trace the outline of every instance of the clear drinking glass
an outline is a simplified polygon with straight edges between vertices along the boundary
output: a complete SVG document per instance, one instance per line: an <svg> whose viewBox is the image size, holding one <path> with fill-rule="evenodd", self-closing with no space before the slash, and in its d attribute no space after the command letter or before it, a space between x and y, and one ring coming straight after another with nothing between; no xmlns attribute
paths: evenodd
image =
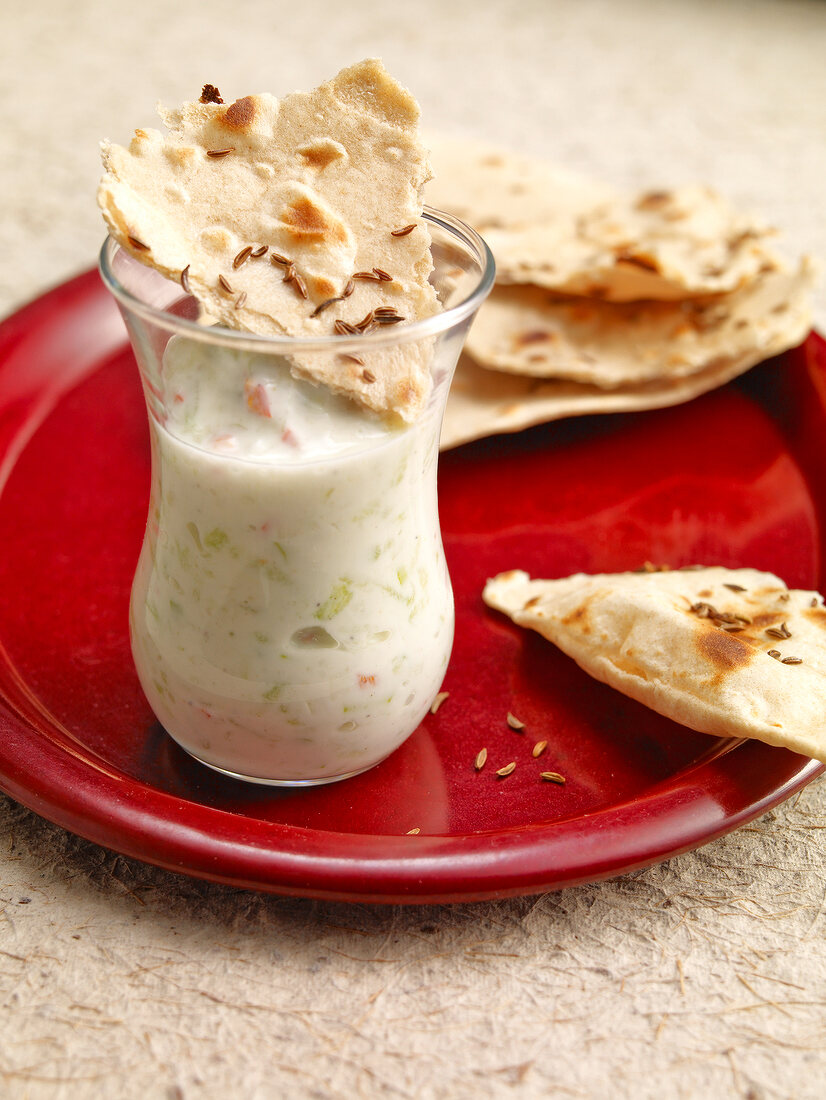
<svg viewBox="0 0 826 1100"><path fill-rule="evenodd" d="M441 685L451 651L454 625L453 598L439 530L436 479L440 427L450 383L466 331L493 283L493 260L481 237L449 215L426 209L435 265L431 278L445 311L419 322L389 326L367 335L305 339L260 337L197 322L197 304L178 286L107 240L101 254L101 275L120 306L140 370L149 418L152 453L152 481L147 527L132 590L130 618L132 649L141 685L159 721L178 744L203 764L239 779L282 786L306 786L347 778L378 764L416 729ZM291 364L307 357L355 364L379 345L426 355L434 382L425 409L412 425L392 429L350 402L308 382L280 386ZM299 456L290 453L291 418L298 415L309 443ZM250 430L262 427L262 410L275 451ZM277 406L282 392L294 395L287 410Z"/></svg>

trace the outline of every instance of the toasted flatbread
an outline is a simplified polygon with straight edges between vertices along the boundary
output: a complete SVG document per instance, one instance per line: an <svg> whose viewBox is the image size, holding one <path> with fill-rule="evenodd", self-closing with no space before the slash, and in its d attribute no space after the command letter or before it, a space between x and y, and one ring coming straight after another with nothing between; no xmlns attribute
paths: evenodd
<svg viewBox="0 0 826 1100"><path fill-rule="evenodd" d="M738 211L711 187L699 185L624 193L555 165L487 143L428 134L435 177L428 188L428 201L461 217L483 233L495 256L498 284L535 284L562 293L594 297L609 301L672 300L733 291L767 270L784 270L784 260L772 246L773 229L757 216Z"/></svg>
<svg viewBox="0 0 826 1100"><path fill-rule="evenodd" d="M467 355L461 355L449 395L441 432L440 446L443 451L494 434L517 432L536 425L564 418L593 414L627 413L668 407L688 401L723 385L737 377L753 365L753 357L749 355L727 359L718 359L707 368L675 379L667 378L606 390L597 386L557 379L541 379L490 370L479 366Z"/></svg>
<svg viewBox="0 0 826 1100"><path fill-rule="evenodd" d="M377 306L393 307L407 322L432 315L440 308L428 277L432 267L429 233L422 219L422 189L431 172L418 131L419 105L374 59L349 67L311 93L292 93L280 101L269 95L248 95L227 106L217 102L186 103L178 110L160 112L168 132L137 130L129 148L103 142L104 174L97 197L111 235L137 258L175 281L183 277L210 317L229 327L257 334L317 337L332 335L336 318L355 325ZM430 387L428 356L415 347L410 354L369 352L369 363L340 363L334 355L316 355L293 360L294 371L349 395L370 408L412 419L423 405ZM321 305L346 293L353 278L352 293L319 311ZM393 232L413 224L412 232L395 236ZM253 256L244 250L264 250L265 255Z"/></svg>
<svg viewBox="0 0 826 1100"><path fill-rule="evenodd" d="M665 379L676 379L711 368L717 363L738 360L740 371L803 340L811 325L810 291L814 280L814 265L805 258L793 274L770 272L730 295L676 303L663 302L613 303L559 296L533 286L496 287L476 320L467 340L467 349L477 362L488 368L536 377L566 379L610 389Z"/></svg>
<svg viewBox="0 0 826 1100"><path fill-rule="evenodd" d="M584 211L563 236L557 219L515 229L491 229L487 238L497 260L497 276L499 283L532 283L564 293L595 297L606 301L673 300L734 291L766 271L785 270L784 260L770 244L774 231L755 217L738 212L710 187L685 186L671 190L652 191L615 199Z"/></svg>
<svg viewBox="0 0 826 1100"><path fill-rule="evenodd" d="M752 737L826 762L826 611L821 595L813 591L790 590L776 575L751 569L704 569L592 575L580 574L557 580L534 580L520 570L503 573L486 583L484 602L510 616L518 624L538 631L570 656L589 674L684 726L719 737Z"/></svg>

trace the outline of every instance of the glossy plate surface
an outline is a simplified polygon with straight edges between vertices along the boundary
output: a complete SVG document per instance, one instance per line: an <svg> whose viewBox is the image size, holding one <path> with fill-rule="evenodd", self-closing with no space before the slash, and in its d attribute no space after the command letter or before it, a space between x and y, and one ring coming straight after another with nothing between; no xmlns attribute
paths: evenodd
<svg viewBox="0 0 826 1100"><path fill-rule="evenodd" d="M548 643L485 608L479 594L488 575L517 566L540 576L639 568L643 563L747 565L776 572L792 587L822 588L823 515L826 508L826 345L820 337L750 373L747 379L677 408L642 414L571 420L480 442L443 455L439 479L443 534L457 599L457 639L445 686L451 696L393 756L372 771L340 784L294 792L252 787L221 778L189 760L158 727L142 695L132 666L127 635L127 598L144 526L149 477L148 435L137 374L119 316L93 271L48 294L0 325L0 786L20 802L76 833L133 857L204 878L275 892L364 901L439 902L533 893L636 869L719 836L783 800L824 769L813 761L760 743L719 741L676 725L591 679ZM541 769L563 773L565 786L540 781ZM527 724L522 734L506 726L508 710ZM484 745L489 763L477 774L472 762ZM513 759L517 769L503 780L493 773ZM530 754L539 739L549 743L539 760Z"/></svg>

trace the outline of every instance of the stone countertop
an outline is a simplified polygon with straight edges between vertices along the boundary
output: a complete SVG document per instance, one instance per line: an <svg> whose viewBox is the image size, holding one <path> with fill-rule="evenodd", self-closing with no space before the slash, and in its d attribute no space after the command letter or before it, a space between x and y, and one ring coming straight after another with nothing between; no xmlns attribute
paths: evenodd
<svg viewBox="0 0 826 1100"><path fill-rule="evenodd" d="M146 866L82 841L0 795L0 1094L29 1100L90 1098L359 1097L684 1097L813 1098L824 1093L826 1013L826 780L819 780L772 813L701 849L613 880L531 898L436 907L369 906L278 898L201 882ZM311 87L354 60L376 54L418 95L428 127L519 147L619 185L645 186L703 180L782 227L790 247L826 258L826 3L785 0L579 0L424 0L410 5L242 0L234 7L212 0L43 2L5 7L0 15L0 168L4 214L0 228L0 315L94 263L103 233L94 201L100 137L124 140L136 125L153 125L152 103L192 98L208 80L230 95ZM826 332L823 288L816 299L816 324Z"/></svg>

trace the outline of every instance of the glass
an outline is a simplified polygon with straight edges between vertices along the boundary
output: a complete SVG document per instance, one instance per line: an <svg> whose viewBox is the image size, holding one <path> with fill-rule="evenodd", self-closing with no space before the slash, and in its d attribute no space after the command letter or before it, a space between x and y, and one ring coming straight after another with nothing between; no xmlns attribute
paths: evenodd
<svg viewBox="0 0 826 1100"><path fill-rule="evenodd" d="M344 779L378 764L416 729L440 688L452 648L454 621L452 592L439 530L436 482L439 434L450 383L467 329L493 283L493 258L478 234L446 214L426 209L434 263L431 279L445 311L419 322L384 327L367 335L303 338L255 336L198 322L198 305L182 288L107 240L101 254L101 272L124 317L140 371L150 423L152 478L148 520L129 605L132 650L141 685L157 718L176 742L199 762L235 778L282 786L303 786ZM425 357L433 383L424 410L411 425L393 427L322 387L290 378L290 366L312 360L314 367L358 365L378 347Z"/></svg>

